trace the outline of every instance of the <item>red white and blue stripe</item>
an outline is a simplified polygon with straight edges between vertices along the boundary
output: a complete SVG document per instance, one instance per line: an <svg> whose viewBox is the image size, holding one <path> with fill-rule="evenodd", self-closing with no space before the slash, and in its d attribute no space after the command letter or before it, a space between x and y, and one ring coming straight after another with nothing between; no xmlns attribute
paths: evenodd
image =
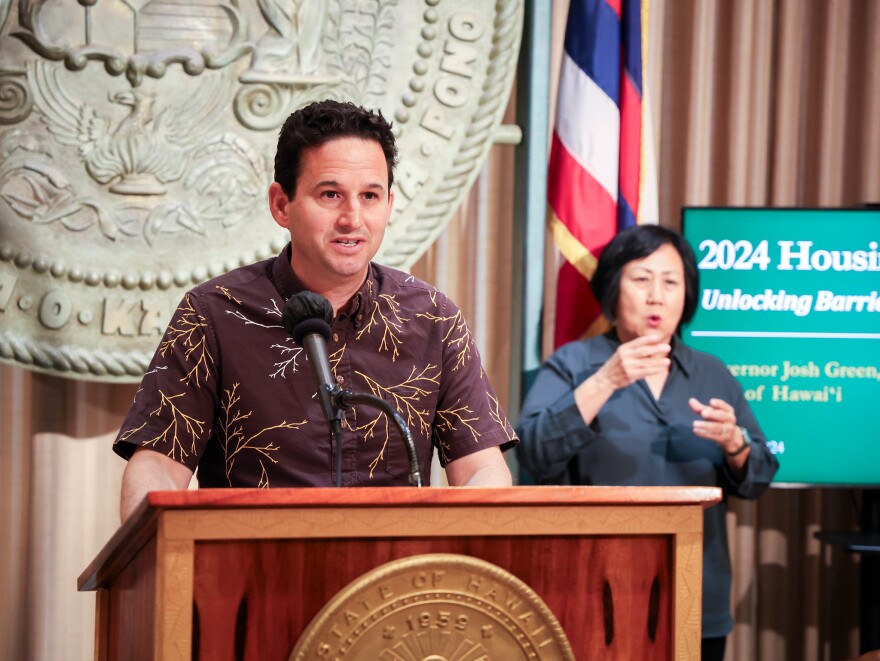
<svg viewBox="0 0 880 661"><path fill-rule="evenodd" d="M647 22L647 0L571 0L560 76L556 117L548 174L548 222L556 244L565 259L558 276L555 334L555 346L604 330L601 312L588 286L601 250L619 230L638 223L657 222L656 172L643 72Z"/></svg>

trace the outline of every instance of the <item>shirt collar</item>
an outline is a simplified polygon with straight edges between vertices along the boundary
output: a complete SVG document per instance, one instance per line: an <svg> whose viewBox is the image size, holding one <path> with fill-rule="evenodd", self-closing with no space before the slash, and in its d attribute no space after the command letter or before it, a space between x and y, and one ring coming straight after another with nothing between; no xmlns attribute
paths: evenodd
<svg viewBox="0 0 880 661"><path fill-rule="evenodd" d="M686 377L689 377L695 365L695 355L693 349L686 346L678 336L673 336L672 345L672 361L673 359Z"/></svg>
<svg viewBox="0 0 880 661"><path fill-rule="evenodd" d="M271 277L276 289L285 301L295 294L304 291L306 287L291 268L291 247L289 242L271 264ZM346 309L341 311L338 316L342 318L350 317L356 323L363 318L363 311L370 309L370 305L374 300L379 287L377 266L371 262L369 266L367 277L363 284L351 299Z"/></svg>
<svg viewBox="0 0 880 661"><path fill-rule="evenodd" d="M271 278L276 289L284 300L288 300L294 294L304 290L305 288L295 275L291 267L291 247L289 242L280 253L273 261L271 265Z"/></svg>

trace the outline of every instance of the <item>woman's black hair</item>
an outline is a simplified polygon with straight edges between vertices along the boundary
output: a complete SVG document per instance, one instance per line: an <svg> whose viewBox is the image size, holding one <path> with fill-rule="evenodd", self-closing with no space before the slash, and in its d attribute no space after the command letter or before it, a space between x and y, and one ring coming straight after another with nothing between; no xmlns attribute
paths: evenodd
<svg viewBox="0 0 880 661"><path fill-rule="evenodd" d="M617 234L602 251L594 274L591 280L592 290L606 317L614 324L618 304L622 271L629 262L647 257L666 244L672 245L681 257L684 267L685 291L685 301L679 328L693 317L698 303L699 289L699 275L694 254L690 246L680 233L658 225L638 225L626 229Z"/></svg>

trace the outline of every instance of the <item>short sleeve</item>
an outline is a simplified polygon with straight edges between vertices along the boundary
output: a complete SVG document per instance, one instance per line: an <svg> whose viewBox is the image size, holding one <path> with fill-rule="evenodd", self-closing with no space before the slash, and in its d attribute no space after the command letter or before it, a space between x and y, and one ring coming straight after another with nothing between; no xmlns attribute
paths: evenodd
<svg viewBox="0 0 880 661"><path fill-rule="evenodd" d="M128 460L138 447L148 448L164 454L194 470L197 466L209 438L218 402L217 391L218 377L217 373L218 357L210 322L199 306L198 296L190 292L183 299L176 310L137 391L133 402L113 446L115 452Z"/></svg>
<svg viewBox="0 0 880 661"><path fill-rule="evenodd" d="M518 441L515 433L483 368L473 335L468 327L461 311L451 300L446 297L441 306L443 323L441 327L442 347L442 367L438 401L433 424L433 441L438 450L442 466L475 452L494 447L500 447L503 451L514 447Z"/></svg>

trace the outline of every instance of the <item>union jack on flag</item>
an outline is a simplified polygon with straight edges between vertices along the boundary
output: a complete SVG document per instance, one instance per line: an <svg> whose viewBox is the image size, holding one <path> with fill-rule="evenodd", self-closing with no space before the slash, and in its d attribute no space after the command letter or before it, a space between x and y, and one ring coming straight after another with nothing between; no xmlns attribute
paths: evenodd
<svg viewBox="0 0 880 661"><path fill-rule="evenodd" d="M652 134L643 72L647 30L647 0L571 0L566 32L548 174L548 224L557 247L565 260L558 274L554 345L558 347L567 342L604 331L608 327L588 284L602 250L617 232L636 223L657 223L657 185Z"/></svg>

